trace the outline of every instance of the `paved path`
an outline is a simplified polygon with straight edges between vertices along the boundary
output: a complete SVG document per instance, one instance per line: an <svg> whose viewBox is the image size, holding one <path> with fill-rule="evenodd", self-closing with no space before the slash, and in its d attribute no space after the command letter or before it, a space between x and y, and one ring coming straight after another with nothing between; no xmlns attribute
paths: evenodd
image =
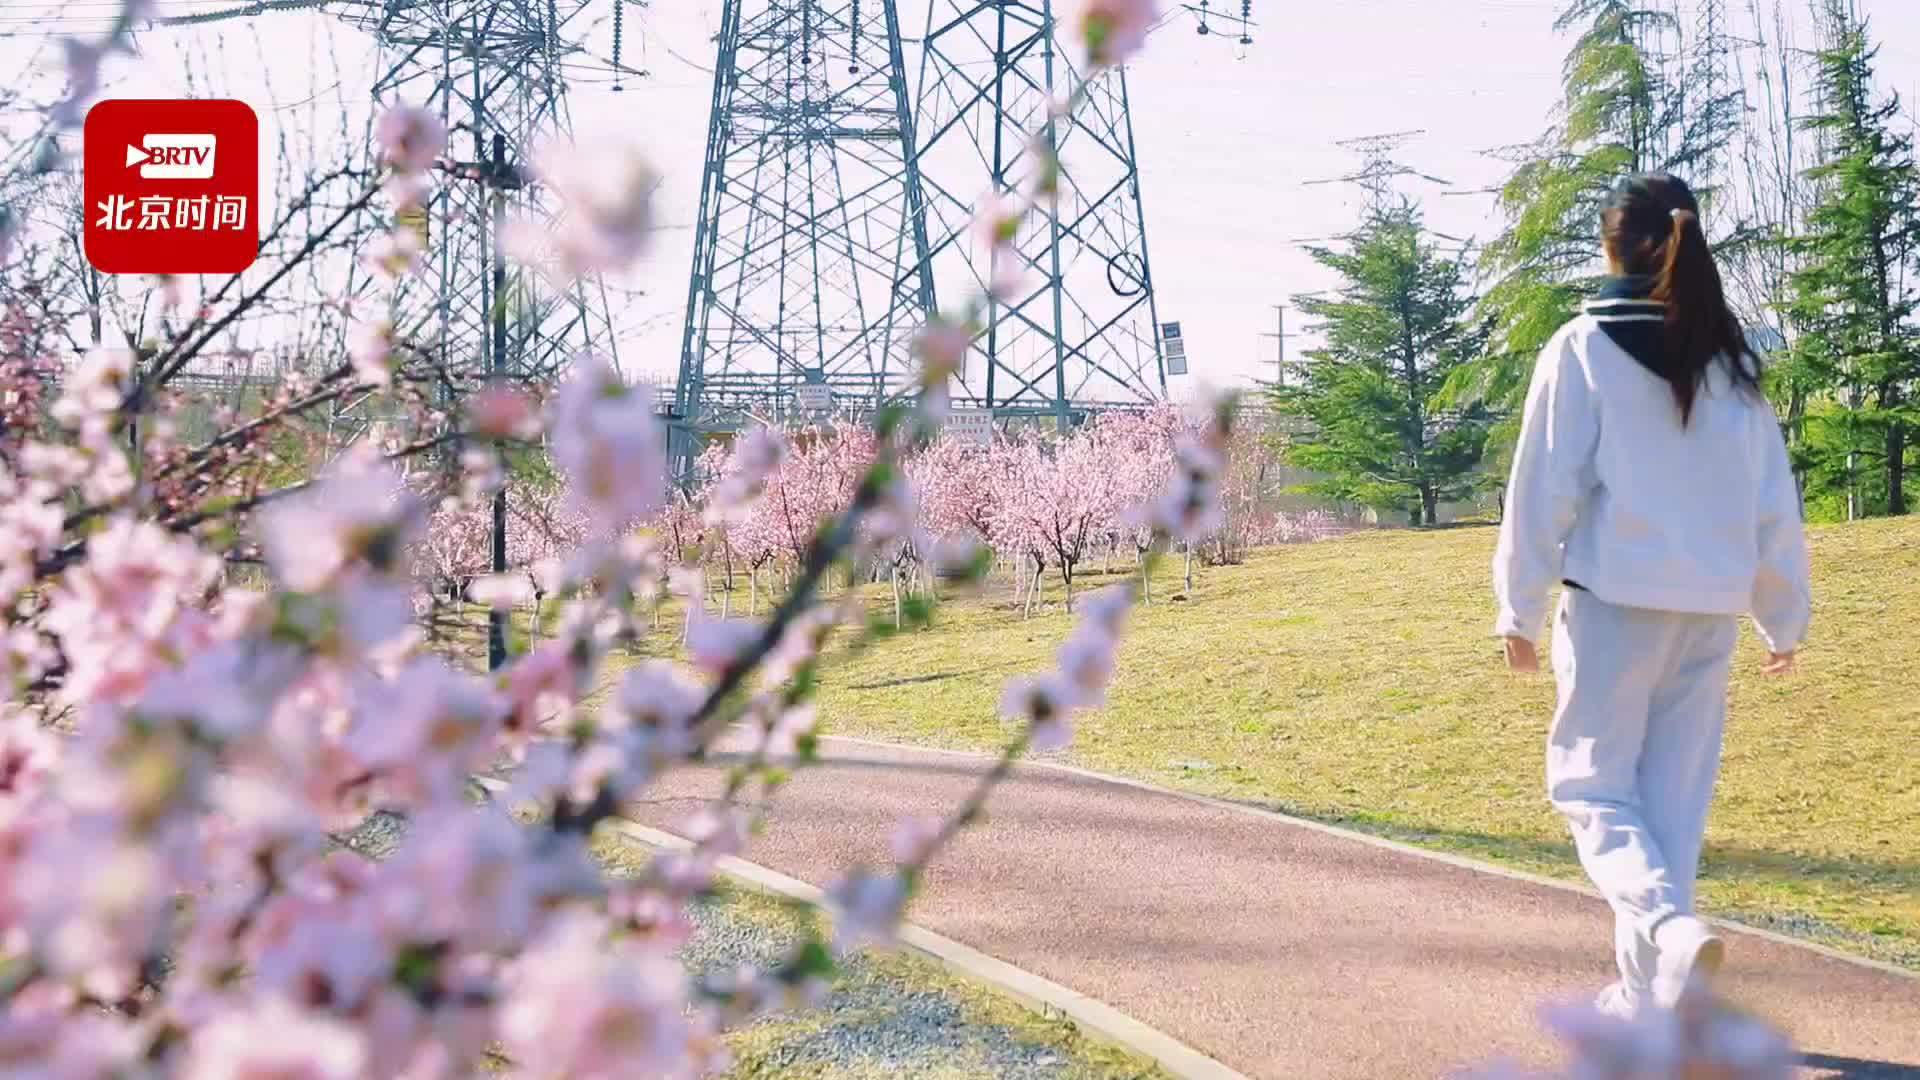
<svg viewBox="0 0 1920 1080"><path fill-rule="evenodd" d="M912 921L1100 1000L1254 1077L1379 1080L1443 1076L1460 1066L1500 1056L1546 1065L1555 1053L1534 1026L1537 1001L1589 993L1607 980L1611 924L1601 901L1571 891L1490 874L1284 821L1076 774L1036 767L1019 770L989 803L989 819L963 834L934 865ZM884 863L892 824L906 815L941 813L957 804L986 765L985 759L828 740L825 765L802 771L780 796L769 829L747 855L789 875L823 885L851 862ZM1789 1028L1813 1064L1809 1077L1920 1077L1920 981L1742 933L1730 939L1727 990ZM637 821L671 830L719 786L716 770L679 773L632 811Z"/></svg>

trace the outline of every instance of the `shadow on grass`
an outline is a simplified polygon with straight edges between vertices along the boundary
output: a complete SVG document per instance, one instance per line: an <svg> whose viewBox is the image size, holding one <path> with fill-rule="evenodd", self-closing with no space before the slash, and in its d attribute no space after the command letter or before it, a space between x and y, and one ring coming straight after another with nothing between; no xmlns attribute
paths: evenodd
<svg viewBox="0 0 1920 1080"><path fill-rule="evenodd" d="M922 685L992 673L993 671L1015 666L1011 663L984 667L965 671L949 671L920 675L902 677L848 685L845 689L857 691L879 690L914 685Z"/></svg>
<svg viewBox="0 0 1920 1080"><path fill-rule="evenodd" d="M1811 1053L1802 1056L1802 1065L1806 1068L1831 1072L1841 1080L1920 1080L1920 1065L1869 1060L1823 1054Z"/></svg>

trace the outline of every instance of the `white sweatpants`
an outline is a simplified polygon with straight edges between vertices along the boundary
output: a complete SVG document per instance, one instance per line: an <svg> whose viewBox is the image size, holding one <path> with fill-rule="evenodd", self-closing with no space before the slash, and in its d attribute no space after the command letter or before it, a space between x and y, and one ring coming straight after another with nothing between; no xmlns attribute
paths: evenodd
<svg viewBox="0 0 1920 1080"><path fill-rule="evenodd" d="M1616 915L1616 954L1623 985L1638 1000L1651 994L1655 974L1654 927L1669 914L1690 914L1708 809L1720 759L1731 657L1738 637L1738 620L1729 616L1668 613L1611 605L1586 592L1567 588L1556 612L1552 653L1559 703L1549 738L1547 773L1549 797L1569 823L1582 865Z"/></svg>

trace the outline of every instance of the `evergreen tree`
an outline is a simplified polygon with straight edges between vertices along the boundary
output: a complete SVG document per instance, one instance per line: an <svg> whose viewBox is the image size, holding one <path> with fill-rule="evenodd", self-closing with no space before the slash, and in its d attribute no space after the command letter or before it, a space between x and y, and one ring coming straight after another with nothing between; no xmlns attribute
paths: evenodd
<svg viewBox="0 0 1920 1080"><path fill-rule="evenodd" d="M1472 302L1464 287L1466 271L1462 259L1441 254L1433 245L1416 208L1406 204L1367 220L1345 252L1312 247L1312 256L1343 279L1337 298L1298 297L1297 302L1324 336L1324 346L1307 352L1302 382L1272 391L1277 411L1309 420L1314 433L1286 446L1288 463L1323 476L1300 490L1381 509L1405 511L1411 524L1436 524L1437 504L1466 497L1477 485L1476 469L1485 444L1487 423L1482 410L1448 411L1434 409L1432 399L1446 379L1480 347L1484 338L1466 321Z"/></svg>
<svg viewBox="0 0 1920 1080"><path fill-rule="evenodd" d="M1920 305L1920 170L1915 166L1913 138L1894 129L1900 103L1892 96L1876 101L1873 69L1875 54L1865 21L1855 18L1848 3L1827 0L1828 44L1817 54L1820 112L1806 122L1821 137L1821 161L1806 174L1817 192L1803 233L1790 243L1802 266L1790 278L1786 310L1798 332L1793 349L1774 377L1782 394L1811 399L1796 448L1813 502L1837 504L1849 519L1877 512L1903 514L1909 509L1904 485L1920 383L1920 329L1913 322Z"/></svg>
<svg viewBox="0 0 1920 1080"><path fill-rule="evenodd" d="M1695 71L1704 58L1681 47L1681 28L1669 5L1631 0L1568 0L1555 27L1578 34L1563 65L1563 97L1556 120L1538 142L1528 147L1498 197L1508 228L1486 248L1479 269L1490 283L1481 306L1495 329L1490 350L1457 371L1441 397L1447 403L1485 402L1516 417L1538 352L1597 285L1605 270L1599 239L1599 215L1610 188L1625 175L1638 172L1701 173L1725 151L1738 124L1741 98L1737 90L1705 94L1695 88L1713 85ZM1505 448L1518 427L1512 418L1495 430L1496 441ZM1713 190L1696 185L1697 194L1711 207Z"/></svg>

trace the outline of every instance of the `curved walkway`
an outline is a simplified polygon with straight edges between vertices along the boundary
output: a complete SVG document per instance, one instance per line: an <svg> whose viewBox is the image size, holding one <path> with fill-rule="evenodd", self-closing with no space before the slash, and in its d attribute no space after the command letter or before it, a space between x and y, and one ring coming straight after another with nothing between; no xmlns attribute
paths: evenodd
<svg viewBox="0 0 1920 1080"><path fill-rule="evenodd" d="M912 921L1112 1006L1253 1077L1379 1080L1436 1076L1498 1056L1546 1065L1555 1051L1535 1027L1537 1002L1589 993L1607 980L1611 922L1602 902L1578 891L1497 873L1267 814L1057 768L1024 765L994 794L986 820L964 833L932 866ZM821 885L852 863L885 864L893 824L905 816L939 814L957 805L989 762L983 757L828 739L821 765L801 771L779 795L769 827L747 855L776 870ZM1761 935L1734 933L1725 981L1729 994L1788 1027L1809 1058L1808 1077L1920 1077L1920 980ZM718 764L671 775L629 811L636 820L670 831L720 788Z"/></svg>

